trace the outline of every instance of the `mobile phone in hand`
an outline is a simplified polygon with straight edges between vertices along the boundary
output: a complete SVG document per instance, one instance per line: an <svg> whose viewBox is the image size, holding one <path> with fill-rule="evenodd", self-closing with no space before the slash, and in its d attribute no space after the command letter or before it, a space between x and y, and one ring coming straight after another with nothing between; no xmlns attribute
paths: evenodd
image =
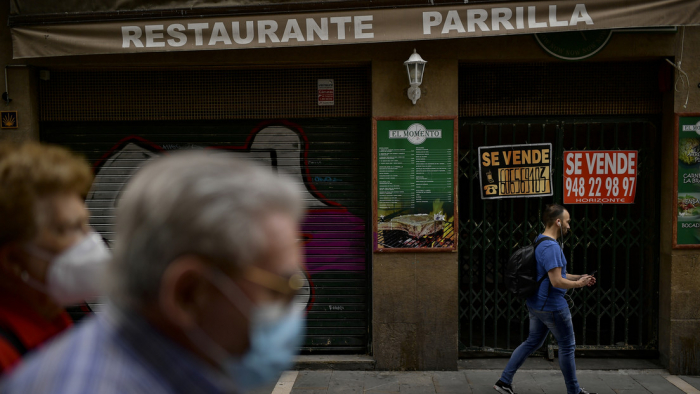
<svg viewBox="0 0 700 394"><path fill-rule="evenodd" d="M588 275L592 276L595 276L597 274L597 270L595 270Z"/></svg>

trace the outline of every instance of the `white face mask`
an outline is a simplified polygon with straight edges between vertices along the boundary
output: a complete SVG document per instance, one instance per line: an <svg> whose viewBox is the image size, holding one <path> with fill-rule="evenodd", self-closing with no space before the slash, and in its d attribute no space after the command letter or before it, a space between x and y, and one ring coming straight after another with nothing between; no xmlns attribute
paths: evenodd
<svg viewBox="0 0 700 394"><path fill-rule="evenodd" d="M84 300L94 298L102 294L100 283L107 264L111 257L111 253L99 234L92 231L75 244L57 255L53 256L43 250L30 246L26 248L29 253L41 259L49 261L49 265L45 285L30 277L25 270L21 275L23 281L32 287L47 294L59 305L66 306L84 301Z"/></svg>

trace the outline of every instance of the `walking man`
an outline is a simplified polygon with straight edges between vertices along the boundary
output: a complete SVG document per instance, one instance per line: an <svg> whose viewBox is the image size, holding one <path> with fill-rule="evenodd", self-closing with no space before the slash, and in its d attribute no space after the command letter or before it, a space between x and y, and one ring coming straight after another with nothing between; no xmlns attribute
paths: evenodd
<svg viewBox="0 0 700 394"><path fill-rule="evenodd" d="M536 249L536 254L538 279L547 276L542 282L538 291L527 300L530 321L528 338L513 353L499 380L494 386L495 390L503 394L515 394L512 384L513 376L529 356L543 345L547 335L551 331L557 341L559 349L558 358L567 388L567 394L592 394L580 387L577 380L574 355L575 349L575 339L570 311L565 296L567 289L579 288L596 284L595 278L590 275L575 275L566 273L566 260L561 246L555 240L561 237L561 242L570 229L570 214L562 205L552 204L545 208L542 219L546 230L537 237L536 241L543 237L551 238L542 242Z"/></svg>

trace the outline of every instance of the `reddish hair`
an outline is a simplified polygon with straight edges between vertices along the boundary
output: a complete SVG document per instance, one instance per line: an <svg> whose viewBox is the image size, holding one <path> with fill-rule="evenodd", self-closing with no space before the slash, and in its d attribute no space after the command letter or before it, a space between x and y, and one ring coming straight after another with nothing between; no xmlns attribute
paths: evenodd
<svg viewBox="0 0 700 394"><path fill-rule="evenodd" d="M74 193L84 198L89 191L93 178L93 174L86 160L62 147L33 143L18 145L2 142L0 146L0 217L2 221L0 225L0 246L13 242L29 240L37 231L34 209L37 200L45 196L60 193Z"/></svg>

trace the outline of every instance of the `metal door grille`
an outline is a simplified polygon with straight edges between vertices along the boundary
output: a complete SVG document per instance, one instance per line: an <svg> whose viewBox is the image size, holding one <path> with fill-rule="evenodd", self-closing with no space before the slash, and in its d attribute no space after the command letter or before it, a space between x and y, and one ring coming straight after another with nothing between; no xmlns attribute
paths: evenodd
<svg viewBox="0 0 700 394"><path fill-rule="evenodd" d="M569 115L578 116L660 114L662 110L662 103L659 91L659 77L663 74L660 62L617 62L607 63L583 62L571 63L556 62L552 63L468 63L459 65L459 116L471 117L484 116L536 116Z"/></svg>
<svg viewBox="0 0 700 394"><path fill-rule="evenodd" d="M562 201L562 154L564 150L583 149L624 149L639 150L638 185L635 203L630 205L568 205L572 220L572 230L565 242L565 252L568 263L567 271L578 274L598 270L598 284L593 288L569 291L575 304L572 311L578 349L648 350L657 348L658 306L659 232L658 137L656 124L645 119L599 118L595 119L460 121L459 144L460 241L459 246L460 276L460 353L465 357L467 351L510 352L528 336L528 315L525 302L508 294L503 284L503 270L512 251L529 243L544 228L540 221L542 208L548 203ZM493 200L480 200L477 150L478 146L551 142L554 150L554 197Z"/></svg>
<svg viewBox="0 0 700 394"><path fill-rule="evenodd" d="M232 68L178 69L135 68L123 69L50 69L50 79L39 83L40 121L116 121L261 119L329 117L366 117L371 115L370 66L327 66L321 66L236 69ZM335 86L335 105L318 106L318 79L333 79Z"/></svg>

